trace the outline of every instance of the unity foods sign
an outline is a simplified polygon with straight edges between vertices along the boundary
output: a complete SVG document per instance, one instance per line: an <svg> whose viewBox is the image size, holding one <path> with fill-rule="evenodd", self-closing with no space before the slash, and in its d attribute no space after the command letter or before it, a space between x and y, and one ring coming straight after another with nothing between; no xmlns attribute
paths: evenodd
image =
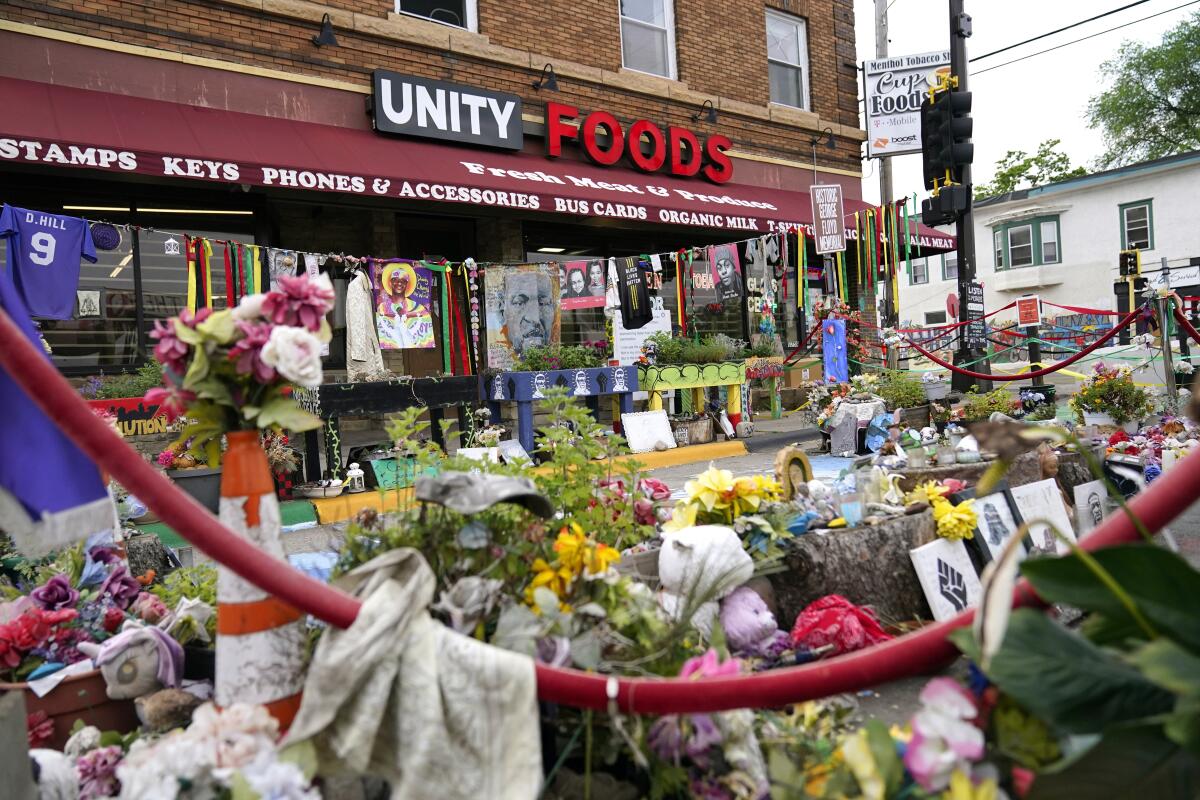
<svg viewBox="0 0 1200 800"><path fill-rule="evenodd" d="M515 150L523 147L522 100L516 95L375 69L373 74L372 121L376 131Z"/></svg>
<svg viewBox="0 0 1200 800"><path fill-rule="evenodd" d="M865 86L868 157L881 157L921 151L920 122L920 108L928 90L937 84L940 74L950 74L950 51L891 57L865 61L863 66Z"/></svg>

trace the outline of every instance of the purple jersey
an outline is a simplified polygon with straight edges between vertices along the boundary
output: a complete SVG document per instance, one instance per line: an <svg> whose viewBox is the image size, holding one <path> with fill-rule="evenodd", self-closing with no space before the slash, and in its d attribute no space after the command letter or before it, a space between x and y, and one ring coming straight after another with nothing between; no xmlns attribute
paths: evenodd
<svg viewBox="0 0 1200 800"><path fill-rule="evenodd" d="M81 256L94 263L97 259L89 226L83 219L18 208L5 204L0 215L0 235L8 239L8 276L32 316L56 319L72 319L79 279Z"/></svg>

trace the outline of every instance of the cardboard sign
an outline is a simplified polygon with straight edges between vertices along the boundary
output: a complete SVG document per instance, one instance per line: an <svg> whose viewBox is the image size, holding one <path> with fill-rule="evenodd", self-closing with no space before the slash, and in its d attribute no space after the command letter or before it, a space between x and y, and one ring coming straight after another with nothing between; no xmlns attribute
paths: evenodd
<svg viewBox="0 0 1200 800"><path fill-rule="evenodd" d="M1036 326L1040 324L1040 300L1038 296L1034 295L1033 296L1021 297L1016 299L1017 323L1017 327L1025 327Z"/></svg>
<svg viewBox="0 0 1200 800"><path fill-rule="evenodd" d="M813 215L816 246L816 252L821 254L844 251L846 247L844 221L844 209L842 189L841 185L813 185L810 190Z"/></svg>

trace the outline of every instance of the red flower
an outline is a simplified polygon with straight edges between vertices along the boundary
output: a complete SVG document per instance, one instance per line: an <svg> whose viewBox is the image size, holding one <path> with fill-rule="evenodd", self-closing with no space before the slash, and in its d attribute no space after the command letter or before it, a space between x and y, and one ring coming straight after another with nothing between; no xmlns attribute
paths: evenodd
<svg viewBox="0 0 1200 800"><path fill-rule="evenodd" d="M54 735L54 727L53 720L49 719L45 711L39 711L27 715L27 735L29 749L41 748L48 744Z"/></svg>
<svg viewBox="0 0 1200 800"><path fill-rule="evenodd" d="M116 633L122 624L125 618L125 613L119 608L115 606L109 606L105 612L102 625L105 630L110 633Z"/></svg>
<svg viewBox="0 0 1200 800"><path fill-rule="evenodd" d="M20 665L21 659L21 654L17 649L12 637L13 627L10 623L9 625L0 625L0 664L9 669L13 669Z"/></svg>
<svg viewBox="0 0 1200 800"><path fill-rule="evenodd" d="M12 623L12 642L19 651L27 651L44 646L50 634L50 626L43 620L38 612L34 611L23 615Z"/></svg>
<svg viewBox="0 0 1200 800"><path fill-rule="evenodd" d="M237 328L243 335L230 350L228 358L236 361L236 371L240 374L251 374L258 383L266 384L275 379L276 375L274 368L262 361L261 354L262 349L269 339L273 326L269 323L257 323L237 322Z"/></svg>
<svg viewBox="0 0 1200 800"><path fill-rule="evenodd" d="M42 612L41 617L47 624L52 626L71 621L78 617L78 610L71 608Z"/></svg>
<svg viewBox="0 0 1200 800"><path fill-rule="evenodd" d="M169 383L163 387L153 388L146 392L144 400L147 404L158 405L167 418L168 422L173 422L183 416L190 405L197 399L197 395L193 392Z"/></svg>
<svg viewBox="0 0 1200 800"><path fill-rule="evenodd" d="M278 281L279 290L270 292L263 301L261 311L263 316L275 324L306 328L313 332L318 331L325 316L333 306L334 293L327 277L312 280L305 276L281 276Z"/></svg>

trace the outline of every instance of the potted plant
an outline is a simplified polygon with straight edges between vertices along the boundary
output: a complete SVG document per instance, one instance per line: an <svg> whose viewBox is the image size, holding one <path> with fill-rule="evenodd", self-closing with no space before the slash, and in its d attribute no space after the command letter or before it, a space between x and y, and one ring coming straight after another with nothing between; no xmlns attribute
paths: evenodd
<svg viewBox="0 0 1200 800"><path fill-rule="evenodd" d="M885 402L889 411L901 410L901 421L918 429L929 426L930 414L923 383L910 374L896 370L889 370L881 375L875 391Z"/></svg>
<svg viewBox="0 0 1200 800"><path fill-rule="evenodd" d="M746 381L747 363L744 357L745 342L722 334L686 339L677 338L668 333L660 332L647 337L639 365L639 384L643 389L658 391L728 385L743 385Z"/></svg>
<svg viewBox="0 0 1200 800"><path fill-rule="evenodd" d="M930 401L935 401L945 399L949 393L951 386L950 382L935 372L930 371L922 374L921 383L926 399Z"/></svg>
<svg viewBox="0 0 1200 800"><path fill-rule="evenodd" d="M221 471L220 466L210 466L207 461L190 452L191 446L190 441L172 443L157 455L156 462L174 483L212 513L217 514L219 507Z"/></svg>
<svg viewBox="0 0 1200 800"><path fill-rule="evenodd" d="M984 394L978 394L973 388L964 398L961 413L956 420L966 423L987 421L993 413L1000 413L1011 416L1015 409L1020 407L1019 401L1015 401L1007 390L1003 388L998 388Z"/></svg>
<svg viewBox="0 0 1200 800"><path fill-rule="evenodd" d="M1120 426L1126 428L1127 432L1135 432L1141 419L1153 411L1153 403L1148 392L1135 384L1129 367L1108 367L1101 361L1093 367L1093 373L1084 380L1079 389L1071 398L1070 404L1077 417L1083 424Z"/></svg>

